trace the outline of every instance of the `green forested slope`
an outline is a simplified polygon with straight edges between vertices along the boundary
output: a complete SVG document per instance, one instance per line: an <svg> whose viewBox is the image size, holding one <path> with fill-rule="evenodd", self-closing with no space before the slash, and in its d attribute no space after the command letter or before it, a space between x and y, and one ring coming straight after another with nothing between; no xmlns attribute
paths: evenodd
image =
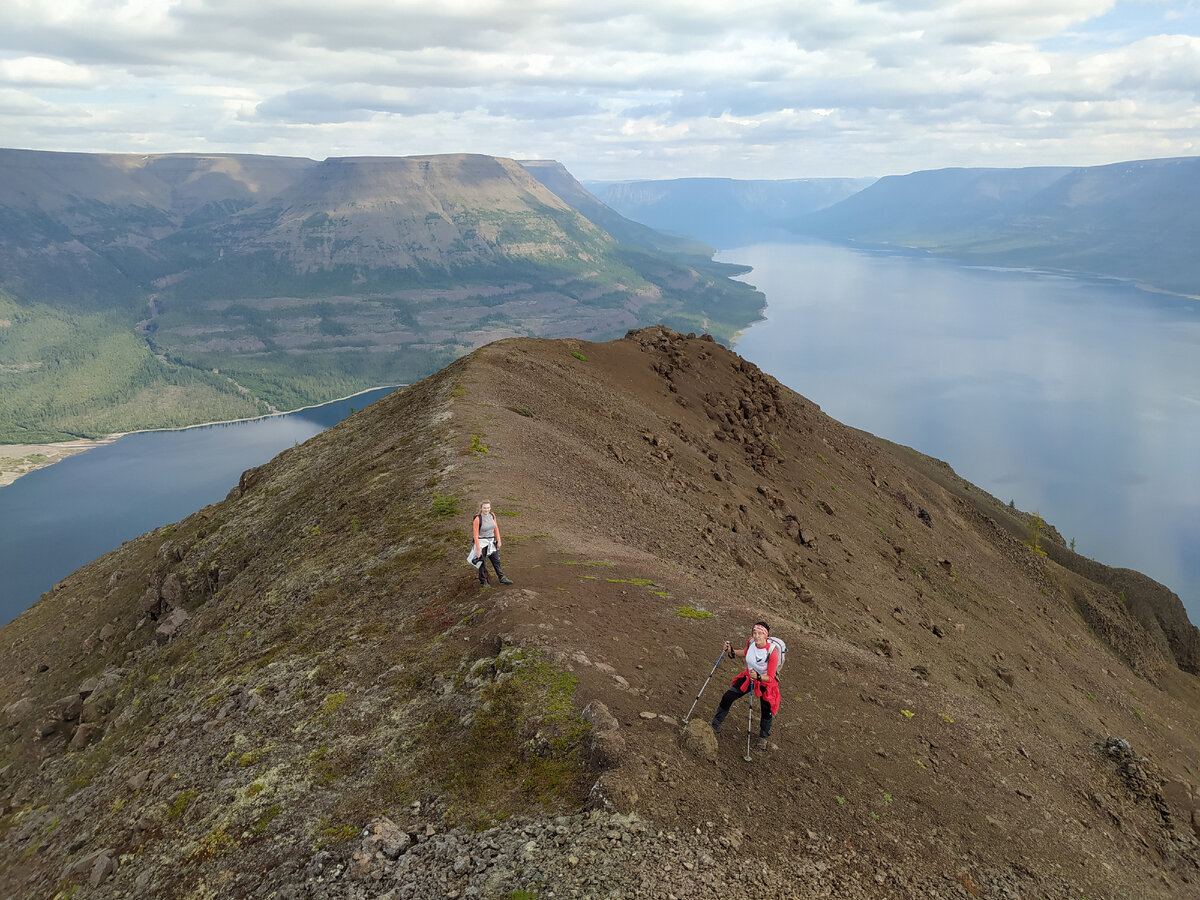
<svg viewBox="0 0 1200 900"><path fill-rule="evenodd" d="M20 306L7 297L0 297L0 443L44 443L79 437L97 437L117 432L259 415L269 410L237 388L226 378L155 357L118 312L72 313L42 305Z"/></svg>
<svg viewBox="0 0 1200 900"><path fill-rule="evenodd" d="M8 295L0 333L0 442L33 442L224 419L319 403L375 386L412 382L488 341L515 336L613 338L632 328L659 322L728 339L760 315L763 296L702 257L672 250L645 228L614 236L590 206L590 217L547 188L515 161L471 154L423 157L310 160L185 154L158 157L0 150L0 290Z"/></svg>

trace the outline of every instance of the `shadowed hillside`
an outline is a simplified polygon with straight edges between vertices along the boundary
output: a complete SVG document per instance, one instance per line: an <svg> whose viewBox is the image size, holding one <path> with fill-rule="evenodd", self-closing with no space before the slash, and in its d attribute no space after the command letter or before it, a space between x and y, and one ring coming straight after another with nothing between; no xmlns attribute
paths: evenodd
<svg viewBox="0 0 1200 900"><path fill-rule="evenodd" d="M1101 582L1036 551L1038 541L942 464L843 425L714 341L654 326L608 343L514 339L489 344L244 475L224 501L131 542L74 573L3 630L0 895L304 897L726 897L745 887L785 897L1182 897L1200 885L1200 681L1174 664L1133 591L1120 598ZM746 755L744 699L715 738L707 721L736 668L722 663L686 728L682 721L728 638L740 644L760 617L789 644L780 709L768 749ZM466 561L470 513L483 498L497 508L509 585L480 590Z"/></svg>

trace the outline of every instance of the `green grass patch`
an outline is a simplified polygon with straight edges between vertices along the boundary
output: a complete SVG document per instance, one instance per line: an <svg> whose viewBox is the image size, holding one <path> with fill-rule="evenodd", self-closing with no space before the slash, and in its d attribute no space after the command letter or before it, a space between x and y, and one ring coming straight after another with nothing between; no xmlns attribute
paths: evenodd
<svg viewBox="0 0 1200 900"><path fill-rule="evenodd" d="M587 790L583 746L590 725L580 717L573 701L578 682L574 676L549 664L540 654L521 651L501 655L496 662L501 677L485 686L469 726L465 730L459 722L461 713L442 711L426 726L424 744L432 749L423 767L436 782L436 788L451 801L453 810L479 827L487 825L531 804L548 809L564 808L580 802Z"/></svg>
<svg viewBox="0 0 1200 900"><path fill-rule="evenodd" d="M268 828L270 824L282 811L282 806L279 804L274 804L264 811L250 827L247 831L251 837L257 837L262 835Z"/></svg>
<svg viewBox="0 0 1200 900"><path fill-rule="evenodd" d="M459 498L451 494L447 494L435 493L431 503L434 514L439 517L443 518L458 515L460 511L460 502Z"/></svg>
<svg viewBox="0 0 1200 900"><path fill-rule="evenodd" d="M320 714L327 715L335 711L344 703L347 698L347 694L343 692L341 693L335 693L327 695L322 703L320 710Z"/></svg>
<svg viewBox="0 0 1200 900"><path fill-rule="evenodd" d="M173 801L168 809L167 814L168 820L172 820L178 817L184 813L190 803L198 794L197 790L192 789L183 792Z"/></svg>
<svg viewBox="0 0 1200 900"><path fill-rule="evenodd" d="M572 351L571 354L575 359L582 361L587 362L587 357L581 353L577 351Z"/></svg>
<svg viewBox="0 0 1200 900"><path fill-rule="evenodd" d="M203 837L197 847L191 851L186 860L190 863L197 863L223 856L235 847L235 842L228 833L226 826L221 826Z"/></svg>
<svg viewBox="0 0 1200 900"><path fill-rule="evenodd" d="M703 610L699 610L689 606L681 606L676 608L676 615L682 618L691 619L707 619L715 617L713 613Z"/></svg>

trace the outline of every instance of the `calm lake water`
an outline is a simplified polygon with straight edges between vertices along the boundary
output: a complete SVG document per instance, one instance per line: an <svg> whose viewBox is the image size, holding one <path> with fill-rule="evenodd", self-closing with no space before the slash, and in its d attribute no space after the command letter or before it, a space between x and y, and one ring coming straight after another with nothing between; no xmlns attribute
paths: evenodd
<svg viewBox="0 0 1200 900"><path fill-rule="evenodd" d="M1179 593L1193 623L1200 623L1200 301L1141 290L1125 283L1019 270L968 267L920 255L863 250L820 244L764 244L721 252L718 259L754 266L745 279L767 296L766 320L747 329L734 349L839 420L948 462L960 475L1003 500L1042 514L1080 553L1107 564L1140 570Z"/></svg>
<svg viewBox="0 0 1200 900"><path fill-rule="evenodd" d="M202 507L223 499L245 469L264 463L283 450L304 441L393 390L384 388L310 409L262 419L177 430L131 434L22 477L0 490L0 624L10 621L35 602L41 593L75 569L146 531L184 518Z"/></svg>
<svg viewBox="0 0 1200 900"><path fill-rule="evenodd" d="M1037 510L1084 554L1107 564L1139 569L1179 593L1194 623L1200 618L1200 302L1143 291L1126 284L1027 271L967 267L914 254L885 253L816 244L763 244L722 252L720 259L754 266L746 279L765 292L768 318L746 330L734 349L839 420L947 461L965 478L1025 510ZM250 422L132 435L21 478L0 490L0 623L8 622L64 575L140 533L180 519L226 495L242 471L313 435L384 394L384 390L297 413Z"/></svg>

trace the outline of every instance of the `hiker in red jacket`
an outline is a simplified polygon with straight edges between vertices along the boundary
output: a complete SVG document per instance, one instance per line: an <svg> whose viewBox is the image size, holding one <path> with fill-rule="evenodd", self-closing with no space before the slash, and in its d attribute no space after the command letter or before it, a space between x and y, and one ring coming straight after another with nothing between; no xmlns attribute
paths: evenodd
<svg viewBox="0 0 1200 900"><path fill-rule="evenodd" d="M778 710L781 697L776 674L779 662L778 648L768 642L769 628L766 622L760 621L753 626L752 635L744 650L735 650L729 642L725 641L725 649L732 659L744 658L748 666L733 679L731 688L725 692L711 723L713 730L718 734L733 702L753 689L760 700L760 734L757 744L759 750L767 749L770 732L775 714Z"/></svg>

